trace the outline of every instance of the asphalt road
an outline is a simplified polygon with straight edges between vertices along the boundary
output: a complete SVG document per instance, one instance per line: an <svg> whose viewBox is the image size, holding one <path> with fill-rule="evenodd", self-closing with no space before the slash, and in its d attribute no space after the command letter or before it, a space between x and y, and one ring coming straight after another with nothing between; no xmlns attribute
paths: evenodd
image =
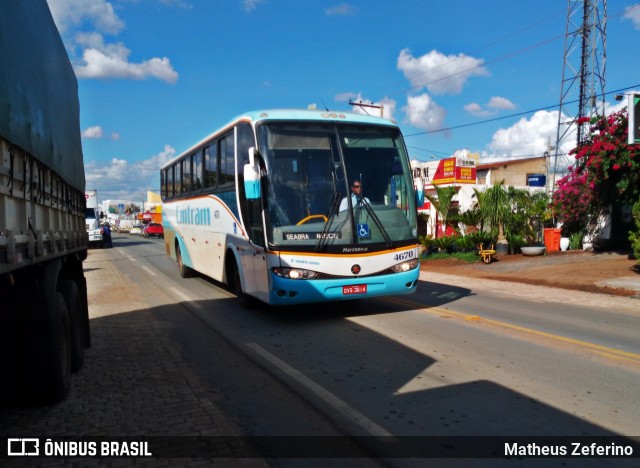
<svg viewBox="0 0 640 468"><path fill-rule="evenodd" d="M241 309L230 292L204 277L180 279L175 263L166 257L161 240L114 235L115 248L92 252L84 267L89 281L92 328L97 331L80 386L70 398L95 406L108 396L102 390L94 400L89 394L104 386L104 372L93 374L91 368L122 354L120 365L134 365L141 381L149 378L154 386L163 388L163 370L169 367L188 384L184 392L173 392L171 384L158 402L148 396L147 412L182 405L194 395L207 404L211 427L221 426L218 433L257 436L307 436L424 437L459 437L462 444L465 436L638 436L640 416L640 348L638 344L640 313L632 307L610 310L610 304L551 291L541 297L535 286L502 284L498 286L448 275L426 275L414 295L280 309L265 307L254 310ZM144 398L112 369L107 380L113 398L104 410L108 424L78 417L68 430L86 433L92 430L123 435L133 431L144 434L147 426L130 420L147 417L150 426L157 422L152 414L139 415L126 398ZM25 410L36 426L46 424L51 412L13 408L0 412L4 431L31 427L24 421ZM155 435L203 433L202 424L194 428L188 416L180 425L156 426ZM122 320L137 316L136 328L150 324L163 339L156 347L147 346L148 335L137 332ZM135 343L120 350L108 349L102 344L119 332ZM387 463L399 467L411 461L361 459L337 462L337 466ZM357 440L351 448L366 457L375 456L376 445ZM136 355L152 351L158 358L146 375ZM612 460L582 459L576 466L610 466ZM269 465L300 466L301 460L266 459ZM518 466L539 466L539 459L518 459ZM303 461L310 466L327 466L328 459ZM637 460L621 459L618 466L633 466ZM195 402L188 415L202 410L200 403ZM457 461L439 461L438 465L457 465ZM56 421L56 427L65 431L64 421ZM165 354L176 362L163 364ZM130 408L129 421L124 411L119 405ZM497 460L484 460L487 466L494 466ZM555 460L564 466L572 460Z"/></svg>

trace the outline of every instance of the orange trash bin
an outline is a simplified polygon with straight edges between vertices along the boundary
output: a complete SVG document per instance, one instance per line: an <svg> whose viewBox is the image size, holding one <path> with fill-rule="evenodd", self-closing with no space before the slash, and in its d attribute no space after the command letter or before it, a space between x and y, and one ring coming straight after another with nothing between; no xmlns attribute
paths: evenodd
<svg viewBox="0 0 640 468"><path fill-rule="evenodd" d="M544 231L544 242L547 252L554 251L560 251L560 247L561 229L555 228L546 228L542 231Z"/></svg>

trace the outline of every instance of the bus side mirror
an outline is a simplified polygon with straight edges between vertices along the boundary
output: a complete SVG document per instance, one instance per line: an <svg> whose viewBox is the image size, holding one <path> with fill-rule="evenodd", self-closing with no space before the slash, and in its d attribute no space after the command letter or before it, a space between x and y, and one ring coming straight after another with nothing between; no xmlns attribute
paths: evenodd
<svg viewBox="0 0 640 468"><path fill-rule="evenodd" d="M249 157L249 162L244 165L244 185L246 198L252 200L259 199L261 191L260 182L260 176L259 169L257 169L255 155L256 151L254 147L248 149Z"/></svg>
<svg viewBox="0 0 640 468"><path fill-rule="evenodd" d="M416 206L419 208L423 206L424 204L425 197L424 188L424 184L421 178L417 177L418 178L414 178L415 193L416 201Z"/></svg>

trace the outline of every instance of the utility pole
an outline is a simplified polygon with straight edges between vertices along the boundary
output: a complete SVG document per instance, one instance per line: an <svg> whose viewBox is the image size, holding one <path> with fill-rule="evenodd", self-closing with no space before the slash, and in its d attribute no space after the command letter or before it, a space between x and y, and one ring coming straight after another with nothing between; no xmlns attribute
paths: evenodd
<svg viewBox="0 0 640 468"><path fill-rule="evenodd" d="M567 173L570 162L566 154L562 154L561 145L572 131L576 132L576 146L580 146L586 138L589 122L582 122L582 117L604 116L605 85L607 0L568 0L568 8L561 90L551 189L551 194L555 189L556 173Z"/></svg>
<svg viewBox="0 0 640 468"><path fill-rule="evenodd" d="M384 109L384 107L381 103L380 105L370 104L359 102L354 102L350 100L349 105L353 106L357 106L361 108L366 112L366 109L363 108L373 108L380 109L380 117L383 117Z"/></svg>

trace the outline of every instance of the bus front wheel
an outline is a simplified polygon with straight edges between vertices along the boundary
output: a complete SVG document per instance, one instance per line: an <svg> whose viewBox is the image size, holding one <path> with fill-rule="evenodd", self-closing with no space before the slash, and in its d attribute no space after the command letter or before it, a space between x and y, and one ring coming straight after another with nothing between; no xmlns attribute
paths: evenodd
<svg viewBox="0 0 640 468"><path fill-rule="evenodd" d="M241 307L249 309L255 307L255 300L250 296L243 292L239 269L234 259L232 258L227 261L226 273L228 286L231 292L236 295Z"/></svg>

